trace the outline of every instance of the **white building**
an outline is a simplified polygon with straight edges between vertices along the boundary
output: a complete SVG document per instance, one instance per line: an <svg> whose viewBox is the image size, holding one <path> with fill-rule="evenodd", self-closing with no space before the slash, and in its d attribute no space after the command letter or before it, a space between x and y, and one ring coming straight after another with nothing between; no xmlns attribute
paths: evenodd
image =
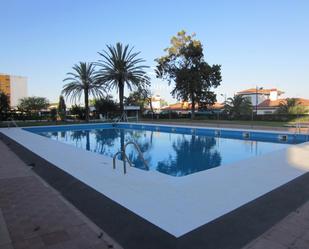
<svg viewBox="0 0 309 249"><path fill-rule="evenodd" d="M161 98L161 96L157 94L157 95L152 96L151 98L151 102L153 110L155 113L159 113L163 108L165 104L166 106L166 100L165 102L163 98ZM150 104L147 109L150 110Z"/></svg>
<svg viewBox="0 0 309 249"><path fill-rule="evenodd" d="M253 107L253 110L256 111L256 110L259 105L267 100L268 101L278 101L280 97L280 96L284 94L284 92L275 88L270 89L256 88L249 88L251 89L244 90L237 93L237 95L240 95L250 100L251 103Z"/></svg>
<svg viewBox="0 0 309 249"><path fill-rule="evenodd" d="M279 108L281 104L285 104L287 100L288 99L283 99L271 100L270 99L266 100L258 105L258 110L257 114L259 115L272 114L276 113ZM307 115L309 112L309 101L308 99L300 98L295 98L298 106L301 106L307 110Z"/></svg>
<svg viewBox="0 0 309 249"><path fill-rule="evenodd" d="M161 99L162 99L160 95L156 95L152 97L152 106L154 110L160 110L161 108Z"/></svg>
<svg viewBox="0 0 309 249"><path fill-rule="evenodd" d="M286 103L287 99L281 97L285 93L275 88L271 89L264 89L252 88L242 91L238 92L237 94L249 99L250 100L253 107L253 111L256 112L257 110L257 115L260 115L275 114L280 106L282 104ZM297 105L302 106L307 109L309 110L309 99L297 98L296 97Z"/></svg>

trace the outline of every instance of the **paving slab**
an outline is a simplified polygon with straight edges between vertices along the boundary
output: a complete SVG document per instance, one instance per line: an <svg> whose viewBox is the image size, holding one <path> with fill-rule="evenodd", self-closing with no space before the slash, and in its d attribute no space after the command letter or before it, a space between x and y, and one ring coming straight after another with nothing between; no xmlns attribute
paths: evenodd
<svg viewBox="0 0 309 249"><path fill-rule="evenodd" d="M61 195L52 188L31 171L32 166L27 165L22 161L0 140L0 241L0 248L3 249L47 249L57 248L62 249L66 248L83 249L95 249L122 248L100 229L60 196Z"/></svg>
<svg viewBox="0 0 309 249"><path fill-rule="evenodd" d="M7 229L7 228L2 212L1 208L0 211L0 248L5 247L3 246L8 246L8 244L11 244L11 241L9 233Z"/></svg>
<svg viewBox="0 0 309 249"><path fill-rule="evenodd" d="M309 201L303 205L299 208L287 216L256 239L248 244L243 249L292 249L309 249Z"/></svg>

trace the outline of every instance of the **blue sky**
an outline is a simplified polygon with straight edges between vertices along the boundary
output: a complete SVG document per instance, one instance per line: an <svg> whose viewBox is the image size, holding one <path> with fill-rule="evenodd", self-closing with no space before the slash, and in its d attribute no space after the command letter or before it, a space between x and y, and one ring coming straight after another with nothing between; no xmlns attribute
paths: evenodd
<svg viewBox="0 0 309 249"><path fill-rule="evenodd" d="M113 44L119 41L134 45L149 66L155 66L154 59L164 54L163 49L168 46L170 37L183 29L191 33L195 32L203 44L206 61L211 64L222 64L223 84L215 91L219 94L233 95L237 91L255 86L276 87L285 91L287 96L291 96L309 98L309 1L263 1L220 1L174 0L139 1L69 0L21 1L11 0L0 0L1 11L0 20L0 72L28 76L29 95L44 96L53 101L57 100L63 85L62 81L75 62L84 61L96 61L99 57L97 52L103 50L106 44ZM166 82L162 82L153 77L153 93L158 93L171 102L173 101L169 95L170 88Z"/></svg>

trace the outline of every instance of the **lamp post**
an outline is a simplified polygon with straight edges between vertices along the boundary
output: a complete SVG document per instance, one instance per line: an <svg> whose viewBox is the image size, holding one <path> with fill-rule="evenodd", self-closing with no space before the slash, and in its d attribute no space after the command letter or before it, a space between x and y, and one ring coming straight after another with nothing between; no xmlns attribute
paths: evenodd
<svg viewBox="0 0 309 249"><path fill-rule="evenodd" d="M263 87L260 87L256 86L256 99L255 112L257 116L258 108L258 95L259 91L263 89Z"/></svg>
<svg viewBox="0 0 309 249"><path fill-rule="evenodd" d="M223 98L224 96L224 101L225 103L227 99L227 95L225 94L220 94Z"/></svg>
<svg viewBox="0 0 309 249"><path fill-rule="evenodd" d="M227 94L220 94L220 96L224 97L224 105L226 105L227 98ZM220 110L218 110L218 121L220 118Z"/></svg>

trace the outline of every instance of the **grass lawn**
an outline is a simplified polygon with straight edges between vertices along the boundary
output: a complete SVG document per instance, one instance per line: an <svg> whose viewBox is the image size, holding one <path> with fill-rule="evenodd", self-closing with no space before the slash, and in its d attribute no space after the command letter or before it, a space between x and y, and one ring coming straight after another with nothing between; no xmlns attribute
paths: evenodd
<svg viewBox="0 0 309 249"><path fill-rule="evenodd" d="M144 121L151 122L151 121L163 123L174 122L181 124L181 123L186 124L203 124L208 125L206 124L213 125L219 124L226 125L239 125L254 126L258 126L279 127L285 127L291 125L292 123L281 121L251 121L245 120L247 121L241 120L213 120L199 119L193 120L185 118L181 118L183 119L153 119L155 120L147 119L142 119L142 121Z"/></svg>
<svg viewBox="0 0 309 249"><path fill-rule="evenodd" d="M41 126L58 125L67 125L78 124L82 124L86 122L84 121L72 121L68 122L58 121L17 121L17 120L15 121L18 127L36 126ZM7 126L9 125L5 122L0 122L0 127L5 128L9 127ZM10 127L14 127L14 125L12 124L10 124ZM95 122L90 122L93 123L97 123Z"/></svg>

